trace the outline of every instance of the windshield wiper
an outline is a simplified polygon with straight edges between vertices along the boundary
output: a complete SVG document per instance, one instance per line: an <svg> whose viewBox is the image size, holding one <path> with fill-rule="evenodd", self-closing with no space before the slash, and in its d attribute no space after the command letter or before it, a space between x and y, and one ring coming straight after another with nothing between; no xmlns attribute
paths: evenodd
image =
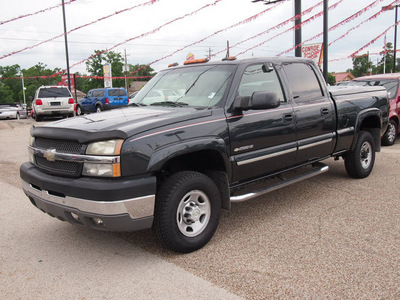
<svg viewBox="0 0 400 300"><path fill-rule="evenodd" d="M166 101L163 101L159 102L155 102L149 105L154 106L158 106L156 105L162 106L166 106L179 107L186 106L189 104L182 102Z"/></svg>

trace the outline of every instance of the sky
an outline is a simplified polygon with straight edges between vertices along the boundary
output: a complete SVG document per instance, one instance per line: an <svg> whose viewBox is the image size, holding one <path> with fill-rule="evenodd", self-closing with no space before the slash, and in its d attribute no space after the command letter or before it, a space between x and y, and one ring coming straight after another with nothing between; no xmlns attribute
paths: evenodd
<svg viewBox="0 0 400 300"><path fill-rule="evenodd" d="M226 45L229 40L230 54L239 58L276 56L294 46L294 31L290 29L295 25L292 21L279 25L294 16L294 0L288 0L275 4L265 5L261 2L253 3L249 0L153 0L77 0L65 5L67 31L73 31L67 35L68 41L70 72L87 73L84 61L96 51L108 49L123 54L126 50L128 64L148 64L154 62L151 66L156 71L166 68L168 64L176 62L182 64L190 52L197 58L203 58L211 54L213 60L221 60L226 54ZM62 10L61 6L44 12L21 18L23 16L61 4L62 0L14 0L0 3L0 66L7 66L17 64L22 68L28 68L41 62L51 69L57 68L66 69L65 45L63 36L35 47L35 45L63 34L64 30ZM375 39L376 41L358 54L371 53L370 59L375 63L380 59L379 52L383 50L385 35L377 39L381 34L391 26L386 35L386 42L394 42L395 10L385 11L375 18L368 20L385 6L390 4L394 0L329 0L329 6L340 3L329 11L328 18L329 27L336 25L374 2L373 7L361 15L353 18L347 23L329 32L328 41L332 42L353 28L359 26L331 45L328 50L328 72L343 72L352 67L352 60L348 57ZM303 41L323 32L323 16L318 16L323 9L322 4L303 17L303 21L317 14L316 18L302 26ZM302 12L323 1L321 0L302 0ZM306 43L321 43L323 35ZM283 56L295 56L293 50ZM123 9L127 11L114 14ZM254 15L258 18L248 19Z"/></svg>

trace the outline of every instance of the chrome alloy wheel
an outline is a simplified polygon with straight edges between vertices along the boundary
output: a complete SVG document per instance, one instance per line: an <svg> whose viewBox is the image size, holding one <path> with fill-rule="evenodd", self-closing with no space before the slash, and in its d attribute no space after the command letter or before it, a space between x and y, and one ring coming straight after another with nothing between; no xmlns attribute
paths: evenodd
<svg viewBox="0 0 400 300"><path fill-rule="evenodd" d="M205 193L201 191L197 190L192 190L183 197L179 204L177 211L176 219L178 227L182 234L188 237L194 237L200 234L207 226L209 222L211 213L211 204L209 199Z"/></svg>
<svg viewBox="0 0 400 300"><path fill-rule="evenodd" d="M367 141L365 141L362 145L360 153L360 160L362 168L367 169L370 165L372 161L372 148L371 144Z"/></svg>
<svg viewBox="0 0 400 300"><path fill-rule="evenodd" d="M396 128L390 121L387 134L388 140L391 143L393 143L396 137Z"/></svg>

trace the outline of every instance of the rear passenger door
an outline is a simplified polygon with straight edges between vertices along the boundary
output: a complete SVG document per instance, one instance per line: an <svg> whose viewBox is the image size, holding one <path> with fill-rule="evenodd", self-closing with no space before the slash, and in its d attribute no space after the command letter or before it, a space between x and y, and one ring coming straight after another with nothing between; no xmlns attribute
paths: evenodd
<svg viewBox="0 0 400 300"><path fill-rule="evenodd" d="M336 119L334 105L325 88L325 83L322 82L323 79L318 74L319 71L313 66L315 65L299 62L289 63L283 65L290 89L295 118L295 129L298 148L296 163L302 163L329 156L332 152L334 147L335 137Z"/></svg>

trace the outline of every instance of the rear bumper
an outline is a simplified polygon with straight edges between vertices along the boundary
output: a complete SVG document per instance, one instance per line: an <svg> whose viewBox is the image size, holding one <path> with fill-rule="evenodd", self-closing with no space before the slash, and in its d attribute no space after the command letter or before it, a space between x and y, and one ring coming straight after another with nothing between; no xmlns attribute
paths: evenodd
<svg viewBox="0 0 400 300"><path fill-rule="evenodd" d="M75 179L53 176L42 172L28 162L21 166L20 172L22 180L22 188L30 200L36 207L54 217L78 225L100 230L117 231L134 231L152 227L155 201L156 178L151 177L136 179L113 179L81 178Z"/></svg>
<svg viewBox="0 0 400 300"><path fill-rule="evenodd" d="M58 107L56 106L52 107L48 107L44 108L37 106L34 108L35 114L41 116L49 116L66 115L70 115L74 114L74 105L70 105L69 107Z"/></svg>

